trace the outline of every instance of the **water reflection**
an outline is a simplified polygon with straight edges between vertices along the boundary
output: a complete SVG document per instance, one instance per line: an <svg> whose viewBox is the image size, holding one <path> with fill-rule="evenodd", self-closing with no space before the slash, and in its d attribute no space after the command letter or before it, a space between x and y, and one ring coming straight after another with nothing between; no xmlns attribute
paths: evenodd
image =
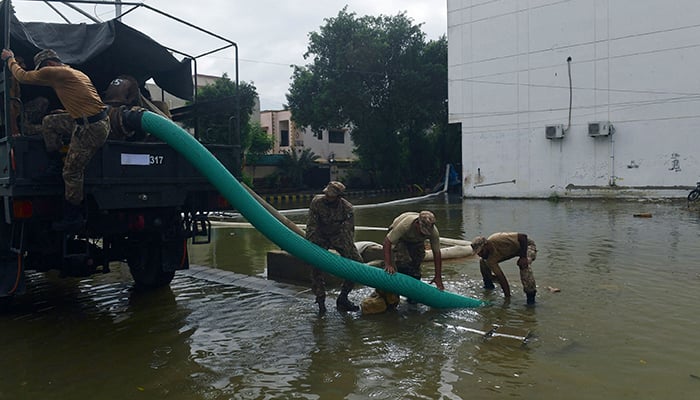
<svg viewBox="0 0 700 400"><path fill-rule="evenodd" d="M491 301L493 306L481 309L439 310L402 304L396 312L367 316L330 312L320 319L304 282L294 290L274 292L239 285L216 283L197 275L177 274L170 290L147 293L134 292L127 268L113 268L114 273L76 280L35 273L30 278L31 294L19 299L15 308L0 317L0 355L6 366L0 379L0 398L85 398L118 399L142 397L156 399L370 398L487 399L501 396L538 399L581 398L694 398L699 386L697 332L700 327L695 310L700 277L696 255L700 249L700 215L673 203L504 201L440 198L426 203L356 210L356 223L361 226L385 227L402 211L429 209L435 211L442 236L463 239L499 231L524 231L537 242L539 252L533 268L538 284L538 305L527 309L514 260L501 265L513 286L513 299L506 301L499 290L483 291L477 259L446 260L443 267L447 290ZM216 228L211 246L190 246L193 263L241 274L265 277L265 252L276 247L253 229ZM527 344L496 338L487 339L463 328L486 331L494 324L533 333ZM359 231L356 240L382 241L383 231ZM361 286L350 295L357 303L372 290ZM634 218L639 212L651 212L653 218ZM427 262L423 276L432 276L432 264ZM305 214L291 216L297 223L304 223ZM562 288L560 293L549 292L548 286Z"/></svg>
<svg viewBox="0 0 700 400"><path fill-rule="evenodd" d="M179 330L188 311L177 304L173 290L167 289L146 293L133 290L130 282L113 280L123 274L118 266L113 274L87 279L61 279L52 275L32 274L29 280L32 290L28 296L17 299L12 309L1 315L2 341L13 345L1 347L0 356L11 368L4 368L0 389L1 398L94 398L96 393L105 393L99 398L129 398L141 392L149 393L153 396L164 396L177 389L194 396L198 392L189 385L171 384L173 380L182 382L183 375L197 366L189 362L188 333Z"/></svg>
<svg viewBox="0 0 700 400"><path fill-rule="evenodd" d="M190 264L206 265L254 276L265 276L266 254L269 250L280 249L255 229L239 228L217 227L212 230L212 241L210 245L189 245Z"/></svg>

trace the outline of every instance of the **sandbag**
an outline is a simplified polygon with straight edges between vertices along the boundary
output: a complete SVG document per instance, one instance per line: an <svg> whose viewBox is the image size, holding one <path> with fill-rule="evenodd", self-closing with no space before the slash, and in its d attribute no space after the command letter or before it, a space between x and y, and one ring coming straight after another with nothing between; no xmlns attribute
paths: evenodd
<svg viewBox="0 0 700 400"><path fill-rule="evenodd" d="M398 306L400 299L397 294L388 292L382 290L376 289L372 294L361 301L361 309L363 314L377 314L385 312L388 309Z"/></svg>

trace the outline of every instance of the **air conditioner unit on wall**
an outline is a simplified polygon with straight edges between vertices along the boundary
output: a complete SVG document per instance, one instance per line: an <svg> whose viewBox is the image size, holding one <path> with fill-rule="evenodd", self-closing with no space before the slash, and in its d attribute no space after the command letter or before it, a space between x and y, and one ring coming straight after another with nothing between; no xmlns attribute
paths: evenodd
<svg viewBox="0 0 700 400"><path fill-rule="evenodd" d="M558 124L556 125L549 125L545 127L545 134L547 139L559 139L563 138L565 134L565 130L563 125L562 124Z"/></svg>
<svg viewBox="0 0 700 400"><path fill-rule="evenodd" d="M591 137L608 136L614 133L614 128L609 121L599 121L597 122L590 122L588 125L588 135Z"/></svg>

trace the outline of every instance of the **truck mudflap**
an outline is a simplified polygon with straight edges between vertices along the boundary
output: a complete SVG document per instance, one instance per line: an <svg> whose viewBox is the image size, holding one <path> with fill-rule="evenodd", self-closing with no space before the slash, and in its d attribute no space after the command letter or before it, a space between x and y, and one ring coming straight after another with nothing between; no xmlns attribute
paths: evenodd
<svg viewBox="0 0 700 400"><path fill-rule="evenodd" d="M4 258L0 262L0 297L8 297L25 293L26 289L25 276L22 260L20 255L16 255L16 259L2 257Z"/></svg>
<svg viewBox="0 0 700 400"><path fill-rule="evenodd" d="M183 223L187 237L190 237L193 245L202 244L207 244L211 243L211 223L208 217L208 213L195 213L191 214L186 214Z"/></svg>

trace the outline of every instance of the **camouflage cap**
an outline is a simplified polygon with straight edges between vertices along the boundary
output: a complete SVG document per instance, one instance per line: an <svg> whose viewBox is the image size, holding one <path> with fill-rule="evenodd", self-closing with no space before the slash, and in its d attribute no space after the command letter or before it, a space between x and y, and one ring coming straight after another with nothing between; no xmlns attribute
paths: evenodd
<svg viewBox="0 0 700 400"><path fill-rule="evenodd" d="M423 210L419 214L418 220L419 222L419 228L422 234L427 235L432 235L434 225L436 220L434 215L432 212Z"/></svg>
<svg viewBox="0 0 700 400"><path fill-rule="evenodd" d="M336 181L332 181L328 183L328 185L324 188L323 192L324 194L332 196L343 196L345 193L345 185L340 182Z"/></svg>
<svg viewBox="0 0 700 400"><path fill-rule="evenodd" d="M482 236L476 236L471 242L471 247L474 253L474 254L478 254L479 252L487 242L486 238Z"/></svg>
<svg viewBox="0 0 700 400"><path fill-rule="evenodd" d="M35 70L38 70L45 61L52 60L56 61L61 62L61 61L57 54L54 50L50 49L43 49L34 56L34 60Z"/></svg>

